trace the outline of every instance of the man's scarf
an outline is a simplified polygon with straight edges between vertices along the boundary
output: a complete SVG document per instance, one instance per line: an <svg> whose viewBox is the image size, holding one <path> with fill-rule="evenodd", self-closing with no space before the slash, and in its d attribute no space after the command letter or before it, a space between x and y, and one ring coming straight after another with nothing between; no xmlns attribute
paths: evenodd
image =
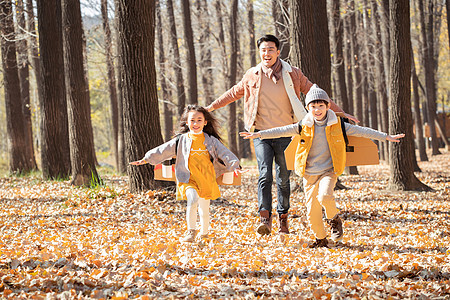
<svg viewBox="0 0 450 300"><path fill-rule="evenodd" d="M279 58L277 58L277 61L269 68L262 65L262 72L270 79L276 84L279 79L281 79L282 75L282 64Z"/></svg>

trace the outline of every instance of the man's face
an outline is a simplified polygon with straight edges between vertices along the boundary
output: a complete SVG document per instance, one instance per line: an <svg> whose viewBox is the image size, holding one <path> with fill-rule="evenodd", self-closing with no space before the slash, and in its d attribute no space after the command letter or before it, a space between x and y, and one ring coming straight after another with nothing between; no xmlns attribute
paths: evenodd
<svg viewBox="0 0 450 300"><path fill-rule="evenodd" d="M259 51L262 63L264 66L269 68L273 66L277 59L280 54L280 50L278 50L275 43L270 41L265 41L260 44Z"/></svg>

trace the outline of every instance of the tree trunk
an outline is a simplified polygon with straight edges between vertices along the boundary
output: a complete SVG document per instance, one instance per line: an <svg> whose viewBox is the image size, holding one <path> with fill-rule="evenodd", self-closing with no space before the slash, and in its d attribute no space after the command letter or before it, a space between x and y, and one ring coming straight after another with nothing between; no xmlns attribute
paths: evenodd
<svg viewBox="0 0 450 300"><path fill-rule="evenodd" d="M222 5L222 1L218 0L215 0L214 4L216 15L217 22L219 29L217 40L221 53L222 69L224 74L229 74L228 56L226 44L225 39L225 35L223 26L224 22L223 23ZM226 90L229 88L227 80L224 80L224 89Z"/></svg>
<svg viewBox="0 0 450 300"><path fill-rule="evenodd" d="M353 65L351 64L352 58L352 43L353 39L351 38L353 30L350 26L350 13L348 11L352 8L345 2L347 12L346 14L343 19L344 29L344 49L343 47L345 70L345 80L347 92L348 106L346 111L350 114L353 114L353 101L354 103L353 94L353 85L352 75ZM336 1L332 0L330 1Z"/></svg>
<svg viewBox="0 0 450 300"><path fill-rule="evenodd" d="M250 63L252 67L256 66L256 62L257 52L255 40L255 34L254 13L253 0L248 0L247 5L248 19L249 43Z"/></svg>
<svg viewBox="0 0 450 300"><path fill-rule="evenodd" d="M351 61L353 73L352 72L353 90L354 99L353 104L353 112L357 119L361 121L363 120L362 107L362 96L361 79L361 75L360 52L358 42L356 36L357 36L356 25L356 16L355 5L354 0L351 0L349 4L349 8L352 12L350 16L350 27L353 31L350 37L352 41L351 42L351 50L352 56L351 54L352 61Z"/></svg>
<svg viewBox="0 0 450 300"><path fill-rule="evenodd" d="M449 46L449 50L450 48L450 0L446 0L446 8L447 22L448 38Z"/></svg>
<svg viewBox="0 0 450 300"><path fill-rule="evenodd" d="M365 2L362 3L361 11L358 10L357 19L357 26L359 34L357 35L358 41L360 44L360 48L359 54L361 70L361 81L362 97L360 103L362 110L362 116L361 123L363 126L370 127L369 104L370 106L369 93L369 82L368 78L369 74L369 54L367 50L368 47L367 36L369 33L366 32L367 28L365 28L366 23L365 20Z"/></svg>
<svg viewBox="0 0 450 300"><path fill-rule="evenodd" d="M338 103L342 109L346 112L348 112L348 108L347 87L345 81L345 66L343 51L343 22L340 16L340 5L339 0L331 0L331 7L332 25L331 32L332 50L334 74L336 97Z"/></svg>
<svg viewBox="0 0 450 300"><path fill-rule="evenodd" d="M12 4L10 0L5 0L0 3L0 19L1 41L1 51L3 70L4 89L6 112L9 158L9 169L10 173L27 173L33 169L32 161L29 158L26 143L27 143L24 117L22 109L22 101L20 91L20 85L17 62Z"/></svg>
<svg viewBox="0 0 450 300"><path fill-rule="evenodd" d="M291 9L291 36L292 40L291 59L292 64L300 67L304 74L308 77L311 82L315 82L320 76L318 69L318 63L315 58L316 56L315 29L314 31L313 9L312 0L300 2L294 0L290 0L289 5Z"/></svg>
<svg viewBox="0 0 450 300"><path fill-rule="evenodd" d="M388 112L387 103L386 84L384 74L383 64L382 47L381 35L380 20L378 13L378 7L376 2L373 0L370 2L372 14L371 20L372 22L372 27L374 34L374 48L372 52L374 56L374 64L375 69L374 76L374 82L376 94L377 103L377 107L379 115L378 129L384 132L388 132L388 120L387 116L384 112ZM388 158L387 152L385 150L387 147L386 143L379 143L380 147L380 155L383 160L387 160Z"/></svg>
<svg viewBox="0 0 450 300"><path fill-rule="evenodd" d="M61 1L37 0L38 23L40 54L39 52L42 81L42 95L40 104L41 112L41 167L44 179L66 179L70 176L71 166L67 106L65 88L64 69L62 25Z"/></svg>
<svg viewBox="0 0 450 300"><path fill-rule="evenodd" d="M290 38L289 29L289 5L288 0L272 0L272 14L274 19L275 29L275 34L280 42L280 58L284 60L288 59L290 50L290 45L289 36Z"/></svg>
<svg viewBox="0 0 450 300"><path fill-rule="evenodd" d="M33 0L27 0L26 9L28 20L27 25L29 46L30 52L30 60L34 74L35 78L37 92L37 104L41 107L40 103L42 103L42 80L40 60L37 42L38 36L36 29L34 12L33 7ZM41 135L42 127L41 129L42 122L39 121L38 129L37 131L39 136ZM40 139L38 136L38 145L42 145Z"/></svg>
<svg viewBox="0 0 450 300"><path fill-rule="evenodd" d="M312 3L314 25L314 38L316 46L315 58L317 62L318 72L319 77L312 78L321 88L325 90L330 98L332 98L331 77L331 65L330 42L330 37L328 25L327 6L327 0L314 0Z"/></svg>
<svg viewBox="0 0 450 300"><path fill-rule="evenodd" d="M101 9L103 32L104 30L106 60L107 70L107 82L109 90L111 113L111 117L113 132L113 151L115 159L116 167L119 170L119 160L118 137L118 103L116 85L115 73L112 50L112 38L111 31L109 23L108 10L108 0L101 0Z"/></svg>
<svg viewBox="0 0 450 300"><path fill-rule="evenodd" d="M413 87L413 98L414 112L415 132L415 136L416 142L419 152L419 156L421 161L428 161L428 157L426 152L426 148L424 140L423 124L422 121L420 109L419 83L418 77L416 72L414 60L414 54L411 48L411 76Z"/></svg>
<svg viewBox="0 0 450 300"><path fill-rule="evenodd" d="M196 59L194 45L194 39L192 27L190 8L189 0L181 0L183 16L182 15L183 21L184 37L185 45L187 53L188 75L188 88L189 92L188 97L188 104L197 104L198 102L197 76Z"/></svg>
<svg viewBox="0 0 450 300"><path fill-rule="evenodd" d="M81 16L80 4L79 0L62 0L62 7L64 61L69 122L69 133L72 176L71 184L78 186L90 186L99 184L101 180L98 175L95 165L96 161L93 143L94 145L90 110L89 87L85 73L83 53L83 30Z"/></svg>
<svg viewBox="0 0 450 300"><path fill-rule="evenodd" d="M180 55L178 45L178 38L174 14L173 4L173 0L167 0L167 4L168 18L170 26L171 37L170 42L173 53L172 54L174 61L174 71L176 75L176 84L178 104L178 114L180 117L182 113L186 104L186 95L184 83L183 74Z"/></svg>
<svg viewBox="0 0 450 300"><path fill-rule="evenodd" d="M395 190L430 190L430 188L418 180L414 174L414 166L412 161L409 156L414 150L408 139L413 139L412 129L410 92L411 60L411 53L409 4L409 0L390 0L389 6L390 14L390 43L391 59L390 63L391 67L390 72L390 95L389 125L391 134L405 133L405 138L399 143L390 143L390 173L389 188Z"/></svg>
<svg viewBox="0 0 450 300"><path fill-rule="evenodd" d="M237 31L237 20L238 4L238 0L232 0L231 10L230 17L230 36L231 48L230 59L229 76L228 87L230 88L236 83L237 71L237 59L239 43ZM229 108L228 137L229 148L233 153L238 154L237 139L237 122L236 118L237 114L236 107L236 101L228 105Z"/></svg>
<svg viewBox="0 0 450 300"><path fill-rule="evenodd" d="M159 59L159 63L160 73L159 79L162 92L163 105L164 123L164 138L166 142L171 139L173 131L173 116L172 111L170 106L169 108L169 100L171 97L167 84L165 75L167 71L166 70L165 63L166 63L164 42L163 35L163 29L161 17L161 5L160 0L156 0L156 28L158 33Z"/></svg>
<svg viewBox="0 0 450 300"><path fill-rule="evenodd" d="M30 65L28 57L28 45L26 37L26 29L25 10L23 0L16 0L16 14L18 27L17 33L18 39L17 46L18 72L20 84L20 91L22 102L22 108L24 117L25 129L25 144L28 158L33 169L37 169L37 167L34 150L34 143L32 126L30 98L29 66Z"/></svg>
<svg viewBox="0 0 450 300"><path fill-rule="evenodd" d="M389 92L389 86L390 54L389 22L389 0L382 0L382 5L379 7L378 14L380 26L381 46L383 69L382 75L384 76L383 95L384 95L381 100L381 112L382 127L381 127L384 132L388 131L388 122L389 117L388 114ZM389 148L387 144L384 144L383 148L385 160L388 161L389 155Z"/></svg>
<svg viewBox="0 0 450 300"><path fill-rule="evenodd" d="M200 0L196 1L197 13L197 17L199 26L200 36L197 43L200 48L200 62L201 78L203 89L203 94L205 106L210 104L214 99L214 92L213 88L214 86L212 68L212 54L210 40L211 33L210 26L210 16L208 10L208 5L206 0Z"/></svg>
<svg viewBox="0 0 450 300"><path fill-rule="evenodd" d="M118 42L120 74L120 90L123 101L124 125L127 162L139 159L150 149L163 144L161 132L156 86L156 76L154 56L154 44L155 34L154 30L155 16L155 3L151 1L140 0L131 4L125 0L116 0L115 4L118 23ZM128 166L130 192L139 192L145 190L158 188L165 185L159 181L155 181L153 167L146 165L142 166Z"/></svg>
<svg viewBox="0 0 450 300"><path fill-rule="evenodd" d="M428 12L429 17L427 22L425 19L423 0L418 0L420 21L421 25L421 32L423 44L423 51L425 75L426 96L428 111L428 124L430 131L432 151L432 155L436 155L440 154L435 124L436 114L436 88L435 75L434 60L433 56L434 50L433 31L432 1L429 2L431 7Z"/></svg>

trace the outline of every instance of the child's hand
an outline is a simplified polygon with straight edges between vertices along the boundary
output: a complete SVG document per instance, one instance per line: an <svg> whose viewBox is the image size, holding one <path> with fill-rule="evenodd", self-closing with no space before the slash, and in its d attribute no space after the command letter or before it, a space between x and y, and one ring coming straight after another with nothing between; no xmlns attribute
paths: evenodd
<svg viewBox="0 0 450 300"><path fill-rule="evenodd" d="M239 135L245 139L249 139L260 138L261 136L259 132L240 132Z"/></svg>
<svg viewBox="0 0 450 300"><path fill-rule="evenodd" d="M393 142L397 142L397 143L401 141L399 140L405 136L405 134L399 134L397 135L392 135L394 136L388 135L386 138L386 140Z"/></svg>
<svg viewBox="0 0 450 300"><path fill-rule="evenodd" d="M240 174L248 172L250 170L236 169L235 168L234 173L237 177L239 174Z"/></svg>
<svg viewBox="0 0 450 300"><path fill-rule="evenodd" d="M148 163L143 159L140 160L136 161L135 161L128 163L131 165L143 165Z"/></svg>

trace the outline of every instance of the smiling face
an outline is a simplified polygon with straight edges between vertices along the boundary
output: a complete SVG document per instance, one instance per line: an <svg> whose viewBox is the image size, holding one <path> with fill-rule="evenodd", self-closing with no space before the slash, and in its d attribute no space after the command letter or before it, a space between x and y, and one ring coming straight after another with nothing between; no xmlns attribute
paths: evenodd
<svg viewBox="0 0 450 300"><path fill-rule="evenodd" d="M319 101L321 102L312 102L309 104L308 105L308 109L316 120L321 121L325 119L327 115L327 112L329 108L329 104L326 104L325 102Z"/></svg>
<svg viewBox="0 0 450 300"><path fill-rule="evenodd" d="M265 41L260 44L259 51L262 63L265 67L269 68L273 66L277 60L277 59L280 54L280 50L277 49L275 42L269 41Z"/></svg>
<svg viewBox="0 0 450 300"><path fill-rule="evenodd" d="M202 112L194 111L190 111L188 114L187 120L187 124L191 132L196 133L200 133L203 129L207 122L205 119L204 115Z"/></svg>

